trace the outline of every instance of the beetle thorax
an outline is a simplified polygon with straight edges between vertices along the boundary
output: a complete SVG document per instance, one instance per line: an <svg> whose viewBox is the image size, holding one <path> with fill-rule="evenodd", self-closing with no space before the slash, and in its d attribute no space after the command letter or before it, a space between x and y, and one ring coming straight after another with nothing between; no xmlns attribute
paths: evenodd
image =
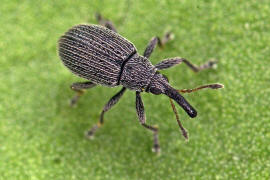
<svg viewBox="0 0 270 180"><path fill-rule="evenodd" d="M156 72L156 69L147 58L137 55L139 54L134 54L127 62L124 66L123 69L120 80L120 84L129 89L137 91L142 91L147 88L147 87L150 83L152 78Z"/></svg>

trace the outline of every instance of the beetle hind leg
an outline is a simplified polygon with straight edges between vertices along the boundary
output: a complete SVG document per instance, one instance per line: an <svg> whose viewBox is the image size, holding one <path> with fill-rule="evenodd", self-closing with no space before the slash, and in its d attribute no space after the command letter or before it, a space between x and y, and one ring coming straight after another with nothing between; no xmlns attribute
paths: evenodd
<svg viewBox="0 0 270 180"><path fill-rule="evenodd" d="M95 125L87 132L86 133L86 137L90 139L92 139L94 135L98 128L99 129L104 123L104 116L105 112L107 112L109 110L117 103L124 93L126 89L124 86L117 94L112 97L104 107L100 115L100 117L99 122Z"/></svg>
<svg viewBox="0 0 270 180"><path fill-rule="evenodd" d="M75 96L71 99L70 103L70 107L71 105L72 107L77 104L77 103L79 99L85 92L85 90L93 87L97 85L91 82L77 82L75 83L74 83L69 87L76 92Z"/></svg>

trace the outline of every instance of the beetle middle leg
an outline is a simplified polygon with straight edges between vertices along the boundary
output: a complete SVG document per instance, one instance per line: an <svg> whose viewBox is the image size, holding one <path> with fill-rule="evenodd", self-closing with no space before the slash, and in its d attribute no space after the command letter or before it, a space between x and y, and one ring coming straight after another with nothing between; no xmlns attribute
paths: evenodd
<svg viewBox="0 0 270 180"><path fill-rule="evenodd" d="M158 136L158 128L153 126L151 126L147 124L146 125L146 120L144 111L144 107L140 94L140 92L136 92L136 109L139 120L142 126L153 132L154 136L154 143L153 148L152 150L157 153L161 152L160 151L160 148Z"/></svg>
<svg viewBox="0 0 270 180"><path fill-rule="evenodd" d="M86 135L88 138L92 138L94 135L97 129L103 125L104 123L104 116L105 112L107 112L109 110L117 103L124 93L126 89L124 86L117 94L112 97L104 107L100 115L100 117L99 122L90 129L86 134Z"/></svg>
<svg viewBox="0 0 270 180"><path fill-rule="evenodd" d="M106 27L107 28L115 32L117 32L116 28L115 27L112 22L108 20L103 17L102 16L100 13L96 13L96 18L99 24Z"/></svg>
<svg viewBox="0 0 270 180"><path fill-rule="evenodd" d="M72 90L76 91L76 95L72 98L70 102L70 106L74 106L78 101L80 97L84 94L85 91L83 90L91 88L97 85L91 82L75 82L77 83L73 83L70 87Z"/></svg>
<svg viewBox="0 0 270 180"><path fill-rule="evenodd" d="M193 64L189 61L184 58L176 57L175 58L171 58L165 59L159 63L154 66L159 70L166 69L174 66L183 62L184 63L195 72L198 72L205 69L212 68L217 64L217 61L213 60L211 60L200 66L197 66Z"/></svg>
<svg viewBox="0 0 270 180"><path fill-rule="evenodd" d="M157 36L152 38L148 44L144 52L143 56L147 58L149 58L156 46L157 44L159 47L163 47L168 41L172 39L172 34L171 32L167 32L162 39Z"/></svg>

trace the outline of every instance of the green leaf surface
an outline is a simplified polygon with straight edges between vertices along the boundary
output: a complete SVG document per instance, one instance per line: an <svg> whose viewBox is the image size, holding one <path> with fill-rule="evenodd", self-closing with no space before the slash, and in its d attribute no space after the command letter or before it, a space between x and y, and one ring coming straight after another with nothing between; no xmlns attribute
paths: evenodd
<svg viewBox="0 0 270 180"><path fill-rule="evenodd" d="M145 0L134 1L130 0L76 1L45 1L41 0L31 1L2 0L0 7L0 151L0 179L7 180L29 179L34 180L66 180L71 179L82 180L161 179L270 179L270 98L270 51L269 47L270 37L270 0L215 0L161 0L157 1ZM105 115L105 125L97 131L95 139L90 141L84 137L84 133L98 121L100 113L104 105L120 88L95 87L86 93L75 108L69 107L69 100L75 94L69 87L73 82L84 81L69 72L62 64L57 54L57 42L60 36L73 25L83 23L97 23L94 16L97 11L115 23L119 33L134 43L141 55L152 36L161 36L167 31L173 31L175 38L162 49L157 48L149 60L154 64L165 58L178 56L187 58L192 62L199 65L212 58L219 60L218 68L198 73L194 73L183 64L162 72L167 76L174 87L180 89L197 87L199 85L218 82L224 84L226 88L219 90L204 90L189 94L184 94L185 98L197 109L199 117L192 119L178 106L179 115L190 136L189 142L185 141L180 132L168 99L164 96L156 96L146 93L142 95L148 124L158 125L162 154L158 156L151 152L152 142L152 134L142 127L137 120L135 105L135 92L127 91L119 103Z"/></svg>

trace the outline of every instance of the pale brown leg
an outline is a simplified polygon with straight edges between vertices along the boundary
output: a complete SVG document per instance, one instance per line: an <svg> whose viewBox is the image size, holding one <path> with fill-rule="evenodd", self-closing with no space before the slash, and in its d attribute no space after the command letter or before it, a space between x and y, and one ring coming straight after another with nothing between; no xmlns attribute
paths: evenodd
<svg viewBox="0 0 270 180"><path fill-rule="evenodd" d="M85 90L93 87L97 85L91 82L77 82L75 83L74 83L69 87L76 92L76 95L72 98L70 102L70 106L72 106L76 105L80 97L84 94Z"/></svg>

